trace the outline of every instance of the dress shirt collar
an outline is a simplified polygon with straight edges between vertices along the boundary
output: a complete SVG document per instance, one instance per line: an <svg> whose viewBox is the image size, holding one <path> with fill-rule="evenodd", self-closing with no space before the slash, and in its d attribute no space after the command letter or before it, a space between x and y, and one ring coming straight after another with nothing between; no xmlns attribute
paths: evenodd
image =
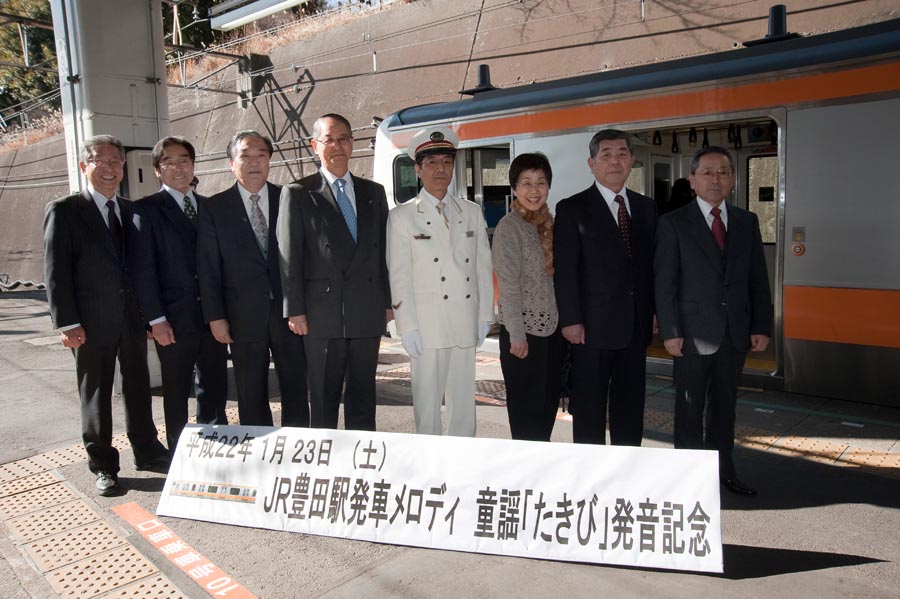
<svg viewBox="0 0 900 599"><path fill-rule="evenodd" d="M194 207L196 210L197 205L197 201L195 197L189 189L188 194L183 194L179 191L163 183L162 189L168 193L176 202L183 211L184 207L184 197L190 197Z"/></svg>
<svg viewBox="0 0 900 599"><path fill-rule="evenodd" d="M437 198L428 192L423 187L420 192L420 196L428 202L436 211L438 202L443 201L445 202L445 205L449 205L450 195L448 191L443 200Z"/></svg>
<svg viewBox="0 0 900 599"><path fill-rule="evenodd" d="M345 182L345 189L352 188L353 184L351 173L348 171L343 177L338 177L332 173L324 167L321 167L319 170L322 175L326 180L333 191L335 181L339 178L343 179Z"/></svg>
<svg viewBox="0 0 900 599"><path fill-rule="evenodd" d="M119 205L118 204L116 195L110 198L108 198L98 191L88 182L87 188L95 204L100 211L104 221L109 227L108 216L108 210L106 205L109 200L113 200L115 203L115 211L121 223L122 217Z"/></svg>
<svg viewBox="0 0 900 599"><path fill-rule="evenodd" d="M262 186L262 188L255 194L260 196L260 206L264 202L268 203L268 182ZM244 188L240 183L237 183L237 187L240 194L246 205L250 203L250 197L252 193Z"/></svg>
<svg viewBox="0 0 900 599"><path fill-rule="evenodd" d="M713 206L697 196L696 201L702 213L707 224L711 227L713 219L711 212ZM728 215L727 202L724 201L719 204L720 211L721 209L720 217L727 231L728 225Z"/></svg>
<svg viewBox="0 0 900 599"><path fill-rule="evenodd" d="M349 170L343 177L338 177L323 167L319 169L321 174L326 180L332 191L336 196L335 182L340 178L345 182L344 186L344 190L351 203L351 206L356 210L356 204L355 191L353 182L353 178Z"/></svg>
<svg viewBox="0 0 900 599"><path fill-rule="evenodd" d="M259 202L259 206L267 225L269 224L269 206L268 183L266 183L256 194L260 197ZM252 216L253 204L250 198L252 194L237 182L237 187L247 214L248 216Z"/></svg>
<svg viewBox="0 0 900 599"><path fill-rule="evenodd" d="M623 186L621 190L617 192L605 187L595 180L595 185L603 197L608 207L614 214L618 214L618 205L615 201L615 196L620 195L624 198L624 202L629 215L631 215L631 210L626 188Z"/></svg>

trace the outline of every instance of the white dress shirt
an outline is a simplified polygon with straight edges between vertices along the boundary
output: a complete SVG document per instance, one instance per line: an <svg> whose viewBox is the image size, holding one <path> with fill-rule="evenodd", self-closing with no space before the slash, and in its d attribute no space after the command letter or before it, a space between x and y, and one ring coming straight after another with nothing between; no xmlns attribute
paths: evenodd
<svg viewBox="0 0 900 599"><path fill-rule="evenodd" d="M197 210L197 202L196 198L190 190L189 190L187 194L183 194L179 191L163 183L162 189L174 198L179 207L184 211L185 210L184 199L185 197L189 197L195 210Z"/></svg>
<svg viewBox="0 0 900 599"><path fill-rule="evenodd" d="M264 184L262 188L256 193L260 198L258 203L263 215L267 228L269 225L269 207L268 184ZM248 218L252 218L253 207L253 203L250 198L252 194L244 188L238 182L237 186L242 199Z"/></svg>
<svg viewBox="0 0 900 599"><path fill-rule="evenodd" d="M708 226L712 229L712 225L714 218L711 213L713 206L702 199L698 196L696 200L702 212ZM720 217L725 227L726 233L728 229L728 219L727 202L723 201L719 204L720 212Z"/></svg>
<svg viewBox="0 0 900 599"><path fill-rule="evenodd" d="M623 197L625 206L627 212L631 217L630 203L626 192L626 188L624 187L618 192L613 191L595 181L595 185L600 192L606 202L615 222L618 226L618 214L619 204L615 201L615 197L619 195Z"/></svg>
<svg viewBox="0 0 900 599"><path fill-rule="evenodd" d="M337 191L335 188L335 181L339 178L343 179L345 183L344 188L346 194L355 213L358 214L356 203L355 193L352 176L351 177L349 170L343 177L337 177L325 168L320 168L320 172L327 182L335 196L335 200L337 197Z"/></svg>

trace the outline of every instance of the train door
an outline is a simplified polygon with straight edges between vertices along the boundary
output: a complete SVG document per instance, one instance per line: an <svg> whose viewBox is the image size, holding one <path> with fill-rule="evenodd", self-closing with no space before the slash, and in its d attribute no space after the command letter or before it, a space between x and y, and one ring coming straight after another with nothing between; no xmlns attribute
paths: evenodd
<svg viewBox="0 0 900 599"><path fill-rule="evenodd" d="M636 146L635 156L649 155L650 167L642 174L647 195L655 199L661 215L693 200L689 189L685 199L676 190L676 186L689 184L679 179L689 179L691 155L704 143L728 148L735 160L736 174L735 187L727 202L755 213L759 219L773 301L775 328L772 340L766 353L749 355L744 368L748 371L767 374L783 372L781 360L781 342L780 269L778 261L781 254L782 237L779 233L779 217L781 190L780 158L778 152L778 127L774 119L756 118L730 121L687 123L674 127L632 132ZM657 338L647 352L651 362L666 364L670 358ZM629 187L636 189L629 180Z"/></svg>
<svg viewBox="0 0 900 599"><path fill-rule="evenodd" d="M498 222L509 210L509 205L512 198L508 179L510 160L510 144L492 144L494 145L460 149L457 154L456 169L457 192L459 196L464 197L482 206L488 233L490 239Z"/></svg>
<svg viewBox="0 0 900 599"><path fill-rule="evenodd" d="M771 291L774 299L776 297L778 241L778 203L779 159L774 147L763 148L739 151L737 157L739 173L743 182L735 199L736 204L756 214L759 221ZM747 355L746 368L774 373L777 369L776 348L779 344L773 341L764 353Z"/></svg>

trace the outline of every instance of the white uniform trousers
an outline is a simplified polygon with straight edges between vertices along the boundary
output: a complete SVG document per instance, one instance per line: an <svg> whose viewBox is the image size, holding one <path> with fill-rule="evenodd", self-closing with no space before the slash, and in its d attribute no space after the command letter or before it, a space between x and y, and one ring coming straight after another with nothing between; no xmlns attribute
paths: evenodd
<svg viewBox="0 0 900 599"><path fill-rule="evenodd" d="M474 437L476 428L475 411L475 347L463 348L454 347L437 349L424 349L420 358L411 358L411 381L417 434L442 435L441 408L442 399L446 399L448 428L447 435Z"/></svg>

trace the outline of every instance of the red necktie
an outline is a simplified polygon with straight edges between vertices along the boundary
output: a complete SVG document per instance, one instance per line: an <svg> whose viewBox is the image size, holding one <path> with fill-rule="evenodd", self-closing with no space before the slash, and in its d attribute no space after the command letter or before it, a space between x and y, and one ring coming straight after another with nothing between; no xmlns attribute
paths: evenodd
<svg viewBox="0 0 900 599"><path fill-rule="evenodd" d="M619 229L626 246L628 255L631 256L632 252L632 222L625 205L624 198L620 195L616 195L614 199L619 204L617 216Z"/></svg>
<svg viewBox="0 0 900 599"><path fill-rule="evenodd" d="M713 218L711 230L715 241L720 250L724 252L726 236L726 229L724 223L721 218L721 210L717 207L713 207L711 211Z"/></svg>

